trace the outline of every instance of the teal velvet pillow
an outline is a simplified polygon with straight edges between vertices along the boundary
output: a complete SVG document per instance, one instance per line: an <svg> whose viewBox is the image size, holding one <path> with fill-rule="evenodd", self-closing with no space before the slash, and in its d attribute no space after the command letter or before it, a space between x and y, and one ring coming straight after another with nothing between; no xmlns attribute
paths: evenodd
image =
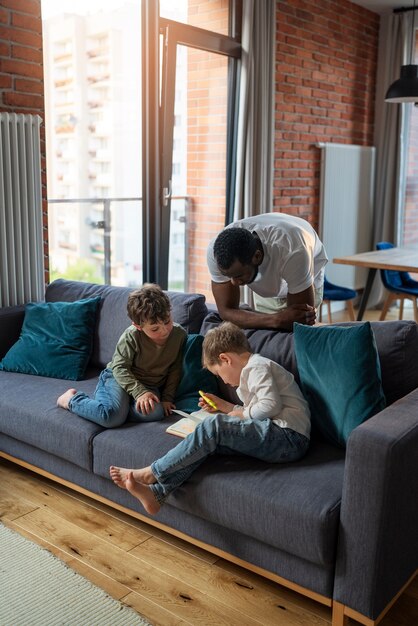
<svg viewBox="0 0 418 626"><path fill-rule="evenodd" d="M187 338L184 349L183 358L182 378L178 387L174 403L178 409L188 412L199 410L198 402L200 397L198 393L200 389L210 393L218 394L218 387L217 378L209 371L202 367L202 345L204 337L198 334L189 334Z"/></svg>
<svg viewBox="0 0 418 626"><path fill-rule="evenodd" d="M19 339L10 349L0 363L0 370L71 380L80 380L84 374L91 355L97 308L101 297L95 297L72 302L52 302L30 303L26 305L24 321Z"/></svg>
<svg viewBox="0 0 418 626"><path fill-rule="evenodd" d="M357 426L383 409L386 404L381 382L380 363L373 333L370 323L366 322L358 325L344 327L326 326L312 327L294 323L295 352L302 390L311 410L312 424L332 443L344 447L352 430Z"/></svg>

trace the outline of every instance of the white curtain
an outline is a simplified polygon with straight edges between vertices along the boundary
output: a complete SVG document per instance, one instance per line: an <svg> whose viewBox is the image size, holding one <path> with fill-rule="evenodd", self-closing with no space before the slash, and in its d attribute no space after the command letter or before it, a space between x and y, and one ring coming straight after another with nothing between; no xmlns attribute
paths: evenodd
<svg viewBox="0 0 418 626"><path fill-rule="evenodd" d="M242 48L238 124L236 185L234 211L234 221L249 216L272 211L274 118L274 87L275 43L275 0L243 0L242 36Z"/></svg>
<svg viewBox="0 0 418 626"><path fill-rule="evenodd" d="M410 111L412 104L404 104L388 103L384 101L387 89L400 75L401 66L410 63L410 52L414 15L414 11L394 14L382 15L380 27L375 108L375 122L374 143L376 147L376 177L373 234L373 248L378 241L389 241L397 245L400 240L399 224L404 201ZM375 304L380 301L383 295L383 288L380 280L375 283L370 299L370 304Z"/></svg>
<svg viewBox="0 0 418 626"><path fill-rule="evenodd" d="M376 178L374 241L389 240L396 244L399 238L398 227L399 215L403 205L404 195L405 167L407 154L409 123L411 104L384 103L384 99L387 89L400 75L400 66L411 62L409 58L414 11L382 16L380 29L375 114Z"/></svg>

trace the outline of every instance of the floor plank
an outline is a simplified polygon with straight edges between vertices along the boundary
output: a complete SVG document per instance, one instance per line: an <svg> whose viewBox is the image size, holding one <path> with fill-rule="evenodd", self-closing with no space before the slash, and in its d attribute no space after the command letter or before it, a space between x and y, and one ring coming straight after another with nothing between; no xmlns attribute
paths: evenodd
<svg viewBox="0 0 418 626"><path fill-rule="evenodd" d="M187 571L191 585L197 589L204 590L205 594L226 604L252 618L258 620L262 614L264 624L276 624L283 618L283 612L287 611L287 619L289 624L298 624L305 623L326 625L326 621L312 612L308 614L298 608L295 612L295 605L283 598L278 602L277 594L269 593L260 577L253 576L250 584L247 577L237 574L238 566L234 573L230 573L225 569L214 567L183 552L165 542L153 538L132 549L130 553L138 556L149 564L153 564L166 574L175 576L179 569Z"/></svg>
<svg viewBox="0 0 418 626"><path fill-rule="evenodd" d="M125 550L129 550L150 537L149 533L133 527L99 510L96 511L94 516L91 515L91 506L72 496L66 495L54 486L50 484L40 484L33 476L16 476L14 480L15 492L23 506L33 507L35 502L39 505L52 508L65 519L74 523L85 529L98 535ZM0 496L4 483L5 473L0 465ZM19 517L19 513L14 516Z"/></svg>
<svg viewBox="0 0 418 626"><path fill-rule="evenodd" d="M110 577L103 574L94 568L84 563L80 560L67 553L50 542L45 540L29 531L17 523L10 521L6 521L2 520L6 526L39 545L47 550L85 578L105 591L111 596L117 600L121 600L130 593L129 587L123 585Z"/></svg>
<svg viewBox="0 0 418 626"><path fill-rule="evenodd" d="M190 584L188 575L183 581L149 564L144 560L121 549L98 536L62 518L47 507L43 507L29 513L14 521L16 526L20 526L47 542L52 543L68 554L123 584L147 599L169 610L179 617L194 624L212 624L242 626L242 615L229 606L227 618L225 613L226 606L219 601L209 597ZM248 626L255 626L261 623L257 620L247 618Z"/></svg>

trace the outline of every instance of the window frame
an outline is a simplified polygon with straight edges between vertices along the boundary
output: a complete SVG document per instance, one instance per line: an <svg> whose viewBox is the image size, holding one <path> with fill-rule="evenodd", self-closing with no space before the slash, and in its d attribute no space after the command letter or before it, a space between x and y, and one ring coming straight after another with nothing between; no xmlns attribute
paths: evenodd
<svg viewBox="0 0 418 626"><path fill-rule="evenodd" d="M228 73L227 153L226 184L226 206L225 223L230 223L234 205L239 93L239 79L241 52L241 28L242 0L229 0L229 36L165 18L159 17L159 2L142 1L142 67L143 79L142 102L142 122L143 238L143 282L157 282L165 290L168 286L169 240L174 119L176 53L178 44L226 56L230 59ZM160 36L163 37L163 57L161 61L161 90L159 85L160 69Z"/></svg>

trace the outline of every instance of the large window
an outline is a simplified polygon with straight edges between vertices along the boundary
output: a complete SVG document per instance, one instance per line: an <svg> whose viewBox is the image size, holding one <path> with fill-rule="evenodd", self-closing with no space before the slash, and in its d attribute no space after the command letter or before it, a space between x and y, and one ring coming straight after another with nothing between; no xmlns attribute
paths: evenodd
<svg viewBox="0 0 418 626"><path fill-rule="evenodd" d="M408 142L407 163L405 187L405 198L402 215L401 223L400 244L405 246L418 247L418 108L412 105L410 113L409 140Z"/></svg>
<svg viewBox="0 0 418 626"><path fill-rule="evenodd" d="M82 280L132 286L140 284L143 279L142 267L141 92L141 3L124 0L109 0L81 2L74 0L42 0L46 119L50 279L60 276Z"/></svg>
<svg viewBox="0 0 418 626"><path fill-rule="evenodd" d="M144 0L105 0L89 2L42 0L44 38L50 258L51 279L59 276L131 286L150 280L170 289L199 291L211 296L205 258L207 243L223 227L231 198L231 182L233 178L236 80L240 49L237 25L240 21L236 0Z"/></svg>

